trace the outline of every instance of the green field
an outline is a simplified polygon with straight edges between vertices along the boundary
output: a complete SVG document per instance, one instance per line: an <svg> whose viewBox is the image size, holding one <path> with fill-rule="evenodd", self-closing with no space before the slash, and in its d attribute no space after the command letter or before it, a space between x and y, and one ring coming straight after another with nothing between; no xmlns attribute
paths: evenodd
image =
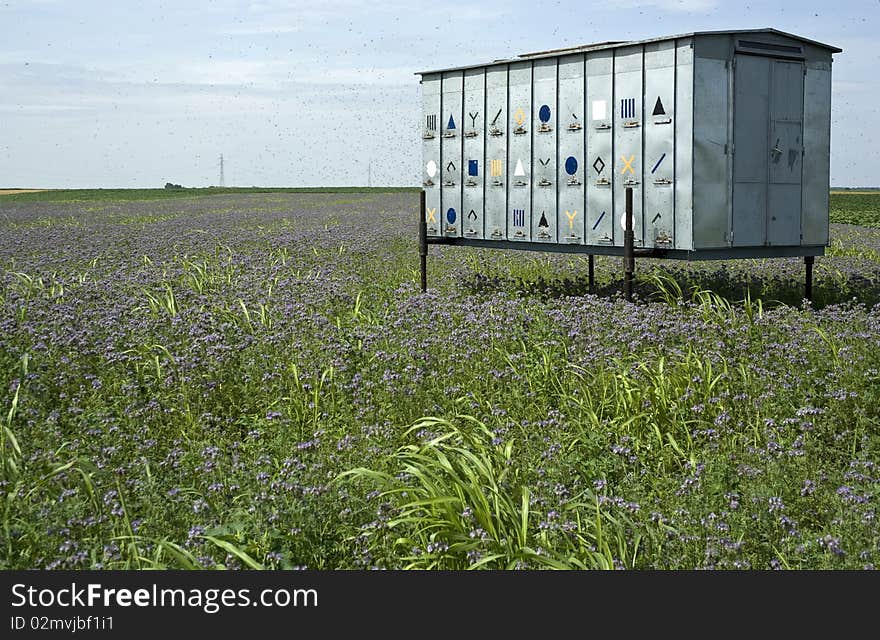
<svg viewBox="0 0 880 640"><path fill-rule="evenodd" d="M814 303L804 303L802 259L689 262L638 260L635 304L622 300L620 258L596 257L597 289L589 292L586 257L437 246L429 249L429 292L420 294L415 226L418 190L357 193L243 192L196 198L157 190L136 193L95 191L0 197L0 569L289 568L332 569L864 569L880 563L880 231L877 227L880 196L834 195L829 254L816 260Z"/></svg>
<svg viewBox="0 0 880 640"><path fill-rule="evenodd" d="M831 222L868 226L880 226L880 191L872 192L863 191L855 193L832 192L830 198L830 207L829 216Z"/></svg>
<svg viewBox="0 0 880 640"><path fill-rule="evenodd" d="M418 191L418 187L207 187L203 188L157 189L62 189L42 191L31 193L11 194L2 196L4 202L69 202L92 201L131 201L186 198L235 194L307 193L379 193L414 192Z"/></svg>
<svg viewBox="0 0 880 640"><path fill-rule="evenodd" d="M63 189L2 196L5 203L18 202L137 201L142 200L185 198L233 194L298 193L373 193L418 192L418 187L243 187L208 187L204 188L165 189ZM830 218L832 222L877 226L880 222L880 192L861 191L854 193L832 191L830 198Z"/></svg>

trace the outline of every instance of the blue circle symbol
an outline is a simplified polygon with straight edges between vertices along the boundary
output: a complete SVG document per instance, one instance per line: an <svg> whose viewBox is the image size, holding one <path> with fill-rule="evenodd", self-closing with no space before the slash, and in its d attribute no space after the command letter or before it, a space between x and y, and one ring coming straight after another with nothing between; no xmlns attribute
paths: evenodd
<svg viewBox="0 0 880 640"><path fill-rule="evenodd" d="M456 212L454 208L449 208L446 214L446 217L449 224L454 224L457 218L457 216Z"/></svg>
<svg viewBox="0 0 880 640"><path fill-rule="evenodd" d="M551 116L551 111L549 105L541 105L539 112L539 117L541 122L545 123L549 121Z"/></svg>
<svg viewBox="0 0 880 640"><path fill-rule="evenodd" d="M570 175L574 175L578 168L578 163L576 158L570 155L565 162L565 168L566 172Z"/></svg>

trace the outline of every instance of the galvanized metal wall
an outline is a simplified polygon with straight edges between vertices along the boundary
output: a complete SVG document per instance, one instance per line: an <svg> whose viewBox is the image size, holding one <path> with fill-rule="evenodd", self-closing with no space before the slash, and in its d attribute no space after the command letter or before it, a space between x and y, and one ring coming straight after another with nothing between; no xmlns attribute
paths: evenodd
<svg viewBox="0 0 880 640"><path fill-rule="evenodd" d="M724 34L652 41L585 52L511 61L483 67L424 74L422 84L424 116L423 169L429 234L464 239L592 246L600 253L623 244L624 191L632 187L635 245L682 252L711 250L712 257L752 247L824 246L828 240L828 213L831 55L828 50L774 34L759 36Z"/></svg>
<svg viewBox="0 0 880 640"><path fill-rule="evenodd" d="M728 61L721 59L696 57L694 61L693 136L693 249L723 247L728 245L729 231L729 208L731 201L729 154L730 98L730 79L728 75Z"/></svg>
<svg viewBox="0 0 880 640"><path fill-rule="evenodd" d="M801 241L803 245L827 245L829 241L830 142L831 102L831 61L807 61L804 82L804 137L802 215L802 237Z"/></svg>

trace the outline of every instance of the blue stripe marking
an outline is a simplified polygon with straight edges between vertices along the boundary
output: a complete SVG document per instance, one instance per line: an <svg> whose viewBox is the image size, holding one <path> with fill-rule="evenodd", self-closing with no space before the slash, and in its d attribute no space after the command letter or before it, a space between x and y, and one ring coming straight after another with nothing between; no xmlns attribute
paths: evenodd
<svg viewBox="0 0 880 640"><path fill-rule="evenodd" d="M604 210L591 229L595 231L601 221L604 217L606 213Z"/></svg>
<svg viewBox="0 0 880 640"><path fill-rule="evenodd" d="M660 158L654 166L651 171L652 175L657 169L660 165L664 159L666 155L667 154L663 153Z"/></svg>

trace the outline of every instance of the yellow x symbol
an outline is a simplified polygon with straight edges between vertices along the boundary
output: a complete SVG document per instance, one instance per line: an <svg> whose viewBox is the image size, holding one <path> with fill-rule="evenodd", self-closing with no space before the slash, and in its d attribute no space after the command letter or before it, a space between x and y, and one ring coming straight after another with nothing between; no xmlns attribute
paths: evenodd
<svg viewBox="0 0 880 640"><path fill-rule="evenodd" d="M631 155L628 160L621 155L621 159L625 165L621 171L621 174L625 174L628 170L632 175L636 175L632 166L635 156Z"/></svg>
<svg viewBox="0 0 880 640"><path fill-rule="evenodd" d="M427 211L427 221L436 223L436 220L435 215L437 210L436 208L430 209L432 208L428 208Z"/></svg>
<svg viewBox="0 0 880 640"><path fill-rule="evenodd" d="M568 219L569 223L570 230L573 230L573 222L577 215L577 211L576 210L572 212L566 211L565 212L565 213Z"/></svg>

